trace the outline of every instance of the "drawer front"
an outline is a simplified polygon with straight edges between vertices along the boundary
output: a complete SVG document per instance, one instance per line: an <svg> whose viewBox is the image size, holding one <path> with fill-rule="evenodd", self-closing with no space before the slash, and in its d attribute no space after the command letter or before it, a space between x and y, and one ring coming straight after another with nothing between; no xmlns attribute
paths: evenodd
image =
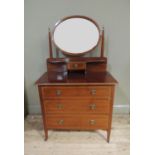
<svg viewBox="0 0 155 155"><path fill-rule="evenodd" d="M61 100L47 100L43 101L43 102L45 109L45 113L49 114L56 113L89 113L93 114L97 113L108 114L110 110L110 100L106 99L98 100L94 99L76 100L63 100L59 99Z"/></svg>
<svg viewBox="0 0 155 155"><path fill-rule="evenodd" d="M43 99L50 99L57 98L61 98L70 97L68 98L75 97L82 97L86 98L91 97L95 97L108 98L110 96L111 92L111 87L109 86L45 86L43 87L42 88L42 95Z"/></svg>
<svg viewBox="0 0 155 155"><path fill-rule="evenodd" d="M84 62L69 62L67 65L67 69L70 70L85 70L86 68L86 63Z"/></svg>
<svg viewBox="0 0 155 155"><path fill-rule="evenodd" d="M47 128L50 129L50 128L55 129L90 129L108 129L108 115L81 115L83 116L75 115L52 115L50 116L46 116L46 120Z"/></svg>

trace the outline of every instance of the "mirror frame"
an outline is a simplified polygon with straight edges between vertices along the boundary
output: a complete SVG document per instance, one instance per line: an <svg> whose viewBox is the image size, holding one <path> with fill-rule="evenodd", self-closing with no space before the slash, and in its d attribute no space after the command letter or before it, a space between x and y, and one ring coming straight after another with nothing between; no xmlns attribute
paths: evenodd
<svg viewBox="0 0 155 155"><path fill-rule="evenodd" d="M68 16L63 18L57 22L56 23L52 32L52 42L54 43L55 47L59 49L60 51L66 55L74 56L78 56L83 55L90 52L96 48L99 44L101 37L100 33L101 33L99 25L92 19L86 16L78 15L74 15L72 16ZM59 24L60 24L66 20L70 19L73 18L80 18L85 19L91 22L95 25L97 29L99 34L99 38L98 39L97 44L90 49L81 53L73 53L65 51L62 49L55 43L54 38L54 34L55 30Z"/></svg>

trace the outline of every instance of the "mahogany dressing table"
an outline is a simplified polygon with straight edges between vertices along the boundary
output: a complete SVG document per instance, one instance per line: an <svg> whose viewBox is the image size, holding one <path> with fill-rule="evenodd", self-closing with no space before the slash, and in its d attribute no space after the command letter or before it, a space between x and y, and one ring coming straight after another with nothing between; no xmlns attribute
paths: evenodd
<svg viewBox="0 0 155 155"><path fill-rule="evenodd" d="M47 71L38 79L36 83L38 86L39 93L44 127L45 135L45 140L49 139L48 138L48 130L52 129L69 130L94 130L101 129L107 131L107 142L109 142L111 129L112 117L113 106L114 98L115 86L117 82L107 70L107 59L104 55L104 30L101 31L98 25L95 21L90 18L83 16L69 16L57 22L52 33L49 28L49 50L50 56L47 60ZM100 53L100 57L85 57L85 54L91 52L101 45ZM53 50L52 46L55 46L56 52L56 57L54 58L53 54ZM64 54L64 58L59 58L59 52L62 52Z"/></svg>

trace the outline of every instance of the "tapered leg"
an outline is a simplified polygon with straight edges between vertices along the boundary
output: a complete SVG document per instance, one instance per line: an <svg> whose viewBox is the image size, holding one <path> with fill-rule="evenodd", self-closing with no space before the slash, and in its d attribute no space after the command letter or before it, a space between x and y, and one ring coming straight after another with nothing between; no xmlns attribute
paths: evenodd
<svg viewBox="0 0 155 155"><path fill-rule="evenodd" d="M110 142L110 138L111 130L107 130L107 142L109 143Z"/></svg>
<svg viewBox="0 0 155 155"><path fill-rule="evenodd" d="M46 129L44 129L45 135L45 141L47 141L48 137L48 130Z"/></svg>

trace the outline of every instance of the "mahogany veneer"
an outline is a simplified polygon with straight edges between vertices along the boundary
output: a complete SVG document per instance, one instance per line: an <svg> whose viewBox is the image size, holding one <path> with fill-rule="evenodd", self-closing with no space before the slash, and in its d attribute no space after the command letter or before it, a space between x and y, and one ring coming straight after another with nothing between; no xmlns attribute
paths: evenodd
<svg viewBox="0 0 155 155"><path fill-rule="evenodd" d="M72 115L68 114L70 115L52 115L48 116L47 114L46 118L47 128L50 129L66 129L83 130L92 130L100 128L103 129L108 129L108 123L109 119L108 115L87 115L81 116L77 114Z"/></svg>
<svg viewBox="0 0 155 155"><path fill-rule="evenodd" d="M84 75L76 72L73 72L67 75L63 72L52 72L43 74L40 79L36 82L38 85L39 91L42 110L44 127L45 133L45 141L48 137L48 129L60 129L83 130L91 130L102 129L107 131L107 141L109 142L111 127L112 114L114 93L114 87L117 82L109 73L105 71L105 72L96 73L92 72L88 72Z"/></svg>
<svg viewBox="0 0 155 155"><path fill-rule="evenodd" d="M71 55L67 55L67 53L58 47L56 47L56 58L53 58L52 42L55 45L54 41L52 39L51 33L49 28L49 52L50 58L47 59L47 72L42 75L36 83L38 86L40 98L43 120L45 135L45 141L48 137L48 130L51 129L87 130L91 130L102 129L107 131L107 140L109 143L110 136L112 117L113 102L114 98L114 93L115 85L117 82L109 72L107 72L107 59L104 55L104 29L102 29L102 33L99 34L99 39L96 46L92 50L98 46L101 41L101 50L100 57L87 57ZM71 16L63 19L57 23L55 27L62 22L67 19L76 17L81 18L87 19L93 22L97 27L100 33L100 30L98 24L93 20L87 17L83 16ZM63 52L67 56L64 58L59 58L59 51ZM84 52L87 53L88 51Z"/></svg>

